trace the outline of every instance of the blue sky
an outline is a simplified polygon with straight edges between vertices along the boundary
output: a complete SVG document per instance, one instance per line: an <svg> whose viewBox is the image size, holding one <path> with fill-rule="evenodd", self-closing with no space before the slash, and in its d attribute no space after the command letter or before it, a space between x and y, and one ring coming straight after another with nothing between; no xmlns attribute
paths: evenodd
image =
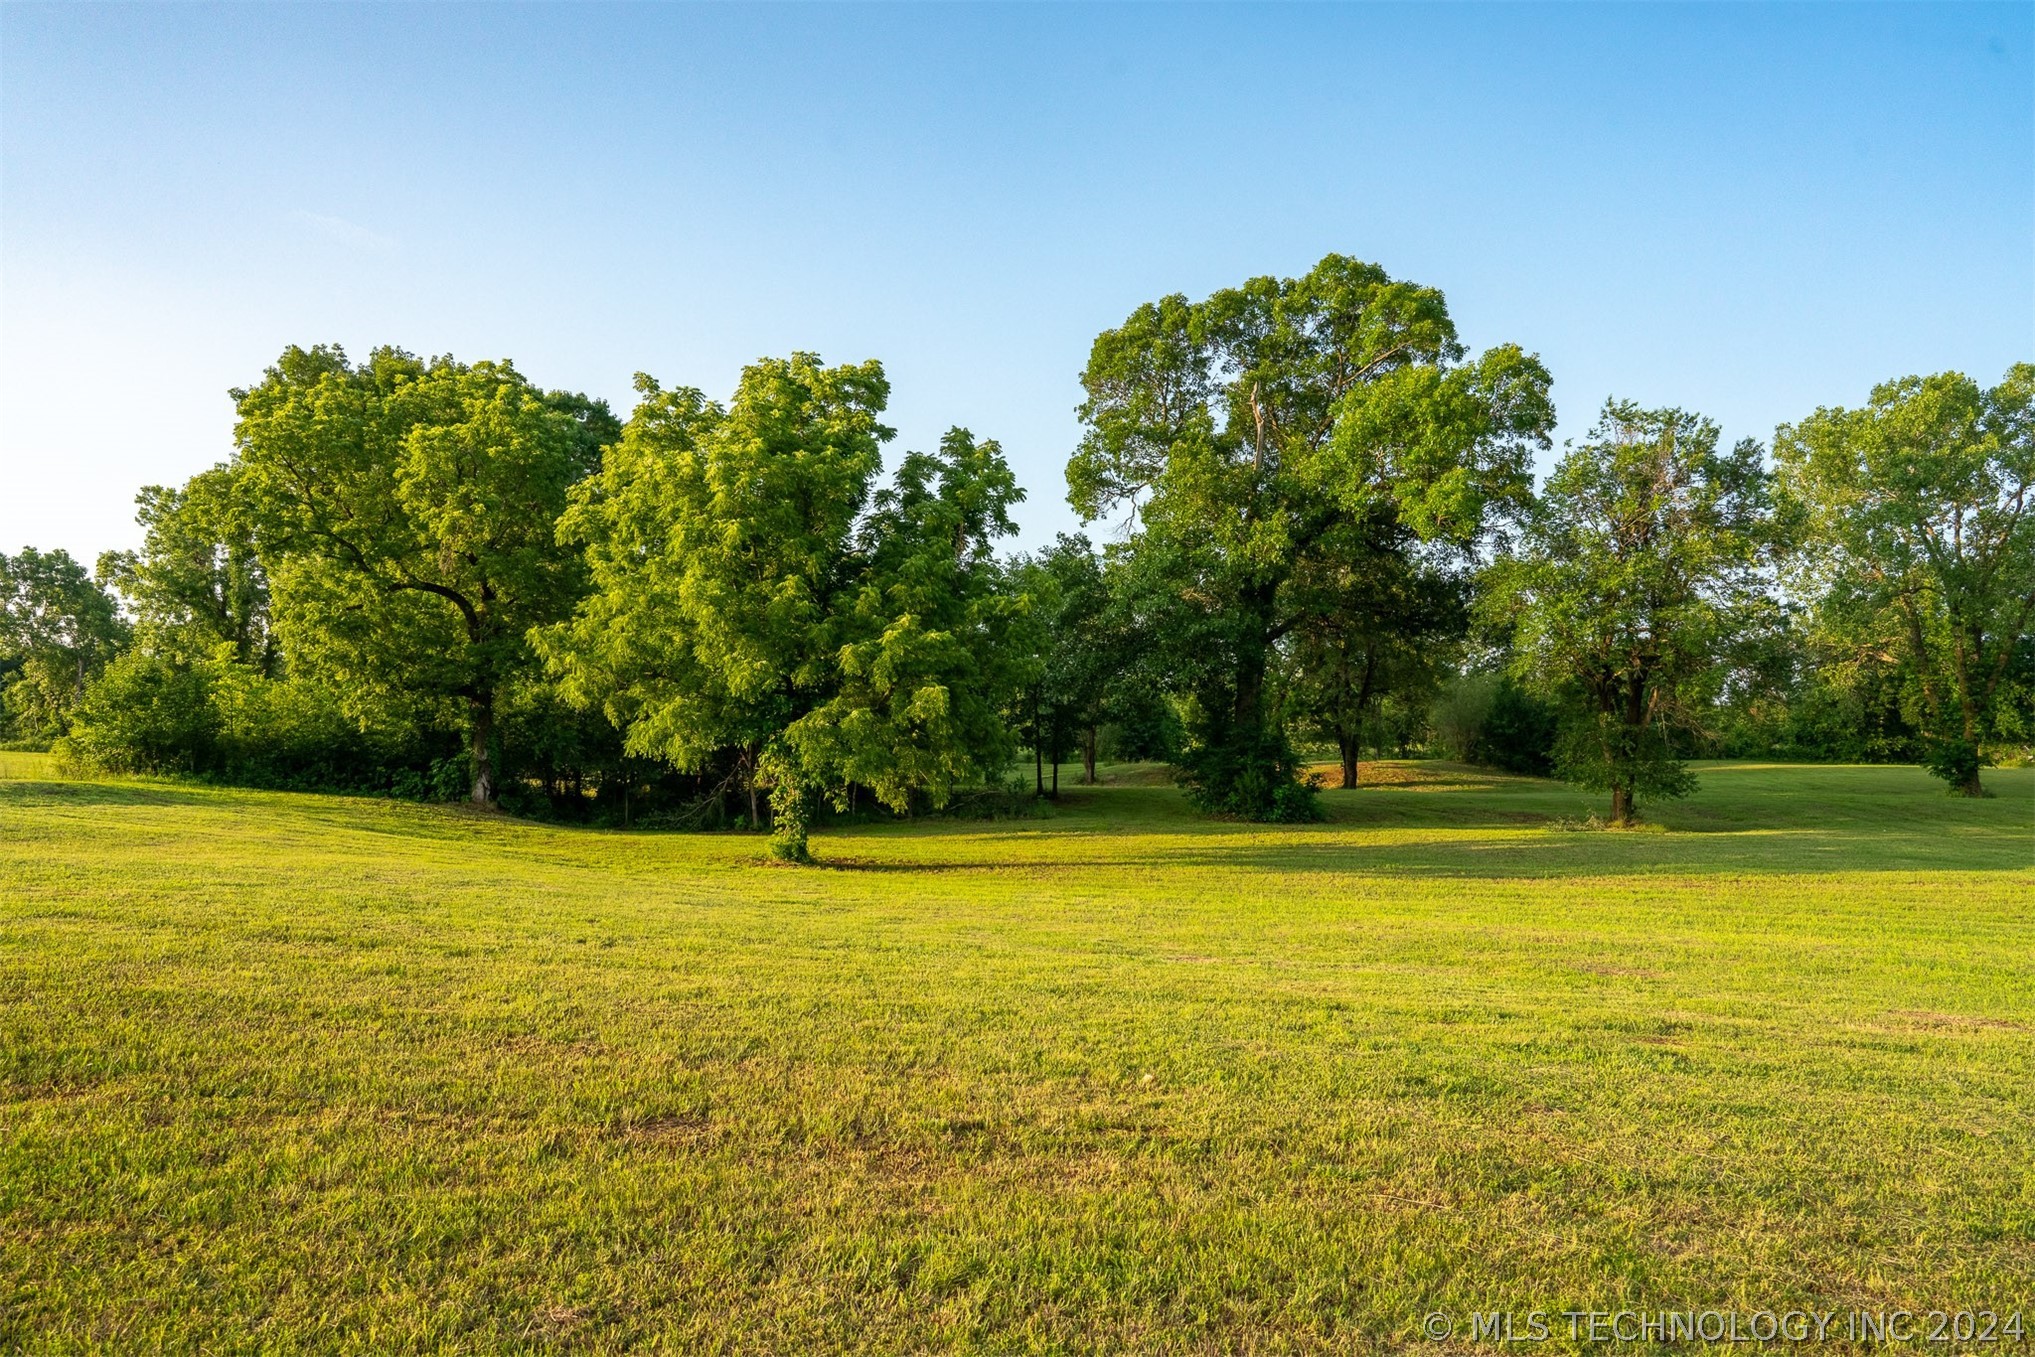
<svg viewBox="0 0 2035 1357"><path fill-rule="evenodd" d="M0 5L0 548L133 546L133 489L184 477L230 453L230 398L292 341L512 359L535 381L604 395L625 413L635 370L725 397L745 361L797 349L887 364L901 452L958 423L1002 441L1031 497L1021 516L1027 543L1073 525L1062 482L1088 343L1142 301L1305 268L1336 250L1445 291L1466 343L1520 342L1550 365L1564 436L1580 436L1607 395L1698 409L1750 437L1903 373L1958 368L1988 381L2035 351L2035 6L910 7L35 5Z"/></svg>

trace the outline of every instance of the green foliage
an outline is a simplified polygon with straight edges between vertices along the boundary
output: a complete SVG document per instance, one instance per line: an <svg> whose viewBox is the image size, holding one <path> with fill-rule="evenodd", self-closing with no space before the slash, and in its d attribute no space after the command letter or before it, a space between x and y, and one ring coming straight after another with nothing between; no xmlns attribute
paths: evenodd
<svg viewBox="0 0 2035 1357"><path fill-rule="evenodd" d="M1645 410L1626 402L1607 402L1591 440L1566 452L1530 518L1520 554L1495 568L1490 606L1514 628L1515 672L1551 697L1572 694L1579 700L1564 725L1555 761L1564 778L1612 793L1611 819L1620 824L1633 820L1639 798L1683 796L1692 786L1668 731L1670 723L1690 720L1716 682L1726 647L1762 596L1758 568L1767 530L1768 499L1760 447L1749 440L1720 455L1714 423L1678 410Z"/></svg>
<svg viewBox="0 0 2035 1357"><path fill-rule="evenodd" d="M110 664L79 705L67 748L93 765L117 772L190 774L252 786L383 793L422 799L446 799L444 782L453 751L446 738L408 726L396 712L361 712L359 703L343 704L327 682L299 677L269 677L236 660L232 643L222 642L210 654L194 660L135 648Z"/></svg>
<svg viewBox="0 0 2035 1357"><path fill-rule="evenodd" d="M2013 657L2035 617L2035 516L2026 511L2035 487L2035 365L2017 364L1990 390L1957 373L1907 378L1877 386L1864 409L1823 409L1776 435L1785 502L1799 529L1794 587L1815 601L1815 626L1837 682L1853 681L1863 665L1900 665L1906 681L1904 708L1926 739L1929 765L1967 795L1982 791L1974 752L2000 732L2000 715L2026 704L2014 681Z"/></svg>
<svg viewBox="0 0 2035 1357"><path fill-rule="evenodd" d="M64 551L41 552L30 546L17 555L0 554L0 730L35 739L61 735L69 729L73 709L84 696L88 684L127 643L131 631L110 594Z"/></svg>
<svg viewBox="0 0 2035 1357"><path fill-rule="evenodd" d="M769 850L773 859L796 865L810 865L813 860L808 846L813 807L813 795L801 776L796 763L774 751L766 757L764 771L773 778L770 799L772 818Z"/></svg>
<svg viewBox="0 0 2035 1357"><path fill-rule="evenodd" d="M1582 709L1566 713L1559 724L1552 762L1555 774L1575 786L1596 791L1625 792L1633 809L1642 800L1683 798L1695 790L1698 782L1683 760L1664 723L1629 724L1623 712ZM1616 801L1611 822L1622 825L1635 819L1634 813L1619 814Z"/></svg>
<svg viewBox="0 0 2035 1357"><path fill-rule="evenodd" d="M1172 716L1160 690L1163 679L1150 662L1156 649L1124 584L1128 577L1121 555L1114 562L1098 554L1084 535L1060 535L1050 548L1015 563L1011 581L1030 601L1023 637L1034 651L1019 714L1038 753L1055 764L1078 747L1083 763L1082 781L1093 784L1106 730L1115 729L1122 744L1125 729L1146 730L1150 737L1127 736L1139 751L1122 757L1170 760L1178 751L1177 731L1170 737L1156 725Z"/></svg>
<svg viewBox="0 0 2035 1357"><path fill-rule="evenodd" d="M1954 794L1974 794L1966 790L1979 785L1980 768L1985 761L1979 747L1954 738L1938 740L1927 748L1922 765L1931 775L1944 781Z"/></svg>
<svg viewBox="0 0 2035 1357"><path fill-rule="evenodd" d="M939 807L964 783L983 780L1008 760L1013 746L1001 710L1020 678L1009 632L1024 603L1005 590L993 544L1015 531L1007 511L1022 497L997 445L956 428L945 435L937 454L907 453L891 487L876 495L873 511L858 530L860 575L848 583L832 622L837 645L829 691L778 737L804 778L823 788L838 807L850 786L867 787L881 804L902 812L917 793Z"/></svg>
<svg viewBox="0 0 2035 1357"><path fill-rule="evenodd" d="M1300 571L1293 584L1299 620L1288 638L1281 713L1338 747L1343 788L1357 787L1359 749L1368 726L1377 729L1385 707L1405 725L1417 724L1417 712L1428 705L1450 655L1450 642L1465 629L1468 579L1417 553L1413 540L1383 541L1375 531L1368 541L1353 541Z"/></svg>
<svg viewBox="0 0 2035 1357"><path fill-rule="evenodd" d="M1545 776L1553 772L1560 714L1555 704L1544 700L1509 675L1500 675L1492 691L1489 707L1473 742L1470 761L1525 775Z"/></svg>
<svg viewBox="0 0 2035 1357"><path fill-rule="evenodd" d="M1477 541L1492 513L1524 498L1530 454L1545 443L1552 417L1544 368L1514 347L1500 347L1467 364L1439 291L1392 280L1378 267L1332 254L1301 279L1258 278L1195 303L1177 295L1139 308L1120 326L1096 338L1085 374L1084 438L1068 467L1069 501L1087 519L1128 511L1133 523L1124 583L1163 645L1170 684L1195 698L1187 767L1201 801L1244 815L1286 814L1279 789L1292 783L1292 768L1267 679L1280 645L1307 617L1306 578L1324 569L1355 568L1419 541L1465 548Z"/></svg>
<svg viewBox="0 0 2035 1357"><path fill-rule="evenodd" d="M139 623L139 642L155 652L191 659L208 656L221 644L230 645L234 660L269 676L276 671L280 652L271 619L268 581L256 549L250 515L234 467L225 464L195 475L181 490L148 485L137 495L138 521L146 536L142 551L103 554L98 573L122 594Z"/></svg>
<svg viewBox="0 0 2035 1357"><path fill-rule="evenodd" d="M1114 694L1109 710L1109 720L1101 729L1098 740L1099 757L1118 762L1176 763L1181 755L1186 736L1180 714L1174 703L1155 682L1125 684Z"/></svg>
<svg viewBox="0 0 2035 1357"><path fill-rule="evenodd" d="M1923 744L1902 711L1904 689L1911 685L1900 665L1864 660L1847 667L1827 664L1824 643L1785 615L1777 625L1750 628L1739 636L1725 689L1706 718L1709 748L1723 757L1762 757L1797 761L1874 762L1918 762Z"/></svg>
<svg viewBox="0 0 2035 1357"><path fill-rule="evenodd" d="M1276 823L1309 823L1325 818L1319 800L1320 779L1305 772L1303 763L1280 727L1261 732L1255 744L1236 738L1192 745L1181 755L1182 780L1190 802L1205 813L1222 817Z"/></svg>
<svg viewBox="0 0 2035 1357"><path fill-rule="evenodd" d="M1003 589L992 545L1012 530L1007 510L1021 496L997 446L954 429L936 452L907 454L892 488L875 494L889 387L877 362L824 369L811 354L749 366L725 410L691 388L667 392L639 375L643 398L599 474L576 491L560 532L585 548L594 587L570 621L538 635L566 701L601 708L624 733L628 752L694 770L728 749L739 751L753 802L758 781L768 781L784 857L801 861L814 795L842 802L856 785L900 812L919 794L939 805L961 783L991 773L1010 748L999 716L1015 679L1005 635L1022 606Z"/></svg>
<svg viewBox="0 0 2035 1357"><path fill-rule="evenodd" d="M2035 742L2035 521L2022 512L2035 472L2035 365L2018 365L1991 391L1955 374L1885 384L1864 411L1823 410L1780 435L1785 491L1773 515L1757 443L1719 453L1715 426L1693 415L1614 402L1531 502L1527 467L1553 420L1546 371L1510 345L1468 357L1438 293L1333 254L1306 274L1142 306L1092 346L1068 497L1086 519L1123 514L1126 538L1100 554L1080 535L1007 563L994 555L1022 495L997 445L957 428L882 481L888 384L877 362L828 369L806 353L752 365L727 406L638 377L641 401L624 428L596 400L533 388L510 364L293 347L238 402L234 460L138 498L143 548L101 557L98 584L62 552L0 558L0 739L66 746L103 767L437 796L462 777L473 799L564 818L762 826L767 796L784 856L802 861L811 827L829 815L917 814L993 786L1025 739L1039 786L1076 749L1091 784L1099 757L1174 762L1198 807L1226 817L1303 822L1321 813L1293 740L1333 742L1354 787L1360 750L1442 749L1458 758L1610 791L1614 822L1691 786L1681 762L1694 753L1924 761L1963 792L1979 792L1979 768ZM1511 671L1458 677L1472 606L1490 629L1480 663ZM1789 550L1791 598L1770 590L1777 547Z"/></svg>
<svg viewBox="0 0 2035 1357"><path fill-rule="evenodd" d="M173 662L152 652L132 650L113 661L91 686L78 706L69 743L70 751L112 772L212 772L219 762L220 714L213 704L207 669Z"/></svg>
<svg viewBox="0 0 2035 1357"><path fill-rule="evenodd" d="M1486 725L1490 718L1501 676L1495 673L1473 672L1458 675L1442 685L1431 705L1428 720L1435 745L1446 757L1462 762L1474 761Z"/></svg>
<svg viewBox="0 0 2035 1357"><path fill-rule="evenodd" d="M556 522L570 488L595 468L616 427L603 405L580 396L541 392L506 363L421 360L393 348L378 349L356 367L338 347L288 348L257 386L237 393L235 477L269 575L278 631L295 664L335 680L351 710L408 705L427 721L450 704L464 710L474 801L491 804L496 794L493 721L499 695L531 666L526 632L567 615L585 586L580 558L557 542Z"/></svg>

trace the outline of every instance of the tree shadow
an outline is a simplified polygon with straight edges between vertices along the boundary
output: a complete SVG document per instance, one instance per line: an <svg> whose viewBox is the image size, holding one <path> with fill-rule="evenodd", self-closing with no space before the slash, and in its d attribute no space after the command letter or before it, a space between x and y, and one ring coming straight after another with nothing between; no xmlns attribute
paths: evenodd
<svg viewBox="0 0 2035 1357"><path fill-rule="evenodd" d="M1180 869L1282 875L1500 880L1819 875L1868 872L2004 872L2030 869L2027 847L2010 833L1979 832L1952 837L1928 825L1865 828L1700 826L1694 828L1566 831L1523 821L1511 812L1492 812L1437 826L1432 821L1263 828L1218 823L1197 834L1170 826L1160 835L1099 829L967 842L982 854L944 852L922 859L881 854L885 846L927 848L927 836L858 835L853 839L816 837L815 849L829 869L880 874L939 873L1114 872L1136 874Z"/></svg>
<svg viewBox="0 0 2035 1357"><path fill-rule="evenodd" d="M37 803L84 806L199 805L218 806L219 796L208 789L146 782L117 782L57 780L0 779L0 804L26 806Z"/></svg>

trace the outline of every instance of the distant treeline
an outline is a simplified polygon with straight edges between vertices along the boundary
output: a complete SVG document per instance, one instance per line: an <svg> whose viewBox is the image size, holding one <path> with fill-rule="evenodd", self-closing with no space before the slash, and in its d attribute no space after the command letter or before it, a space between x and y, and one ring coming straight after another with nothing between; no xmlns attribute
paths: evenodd
<svg viewBox="0 0 2035 1357"><path fill-rule="evenodd" d="M754 363L726 403L642 376L626 423L599 400L535 387L510 364L293 347L237 400L233 457L182 486L140 492L141 550L101 556L95 576L60 551L0 558L5 735L113 769L500 804L519 813L772 828L779 853L801 860L814 816L1016 804L1074 759L1162 759L1211 814L1300 821L1320 813L1308 753L1334 747L1349 787L1362 751L1425 751L1563 778L1608 793L1614 821L1693 785L1684 760L1705 755L1923 762L1959 792L1981 794L1980 767L2035 737L2035 365L2017 364L1990 390L1956 373L1886 382L1858 409L1829 408L1729 449L1703 416L1612 400L1534 494L1530 467L1555 424L1548 371L1516 345L1466 353L1439 292L1332 255L1306 275L1144 305L1092 346L1067 497L1108 545L1068 535L1036 554L998 554L1022 494L997 444L959 428L883 473L888 383L878 362L828 368L810 353Z"/></svg>

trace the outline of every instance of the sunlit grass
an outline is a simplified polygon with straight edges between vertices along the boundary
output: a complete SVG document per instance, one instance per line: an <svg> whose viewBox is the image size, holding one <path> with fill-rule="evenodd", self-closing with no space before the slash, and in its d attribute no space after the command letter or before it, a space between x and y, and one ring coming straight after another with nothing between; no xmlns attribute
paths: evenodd
<svg viewBox="0 0 2035 1357"><path fill-rule="evenodd" d="M1992 801L1950 799L1917 770L1710 765L1690 802L1652 808L1660 833L1564 832L1600 805L1560 786L1442 766L1366 766L1373 789L1324 793L1330 824L1272 829L1194 819L1167 786L1071 787L1049 818L990 824L937 821L819 833L820 869L769 867L756 836L593 833L405 804L140 782L59 781L38 755L0 754L0 1349L896 1351L1300 1351L1412 1346L1429 1310L1661 1307L1879 1309L2035 1304L2035 770L1989 770Z"/></svg>

